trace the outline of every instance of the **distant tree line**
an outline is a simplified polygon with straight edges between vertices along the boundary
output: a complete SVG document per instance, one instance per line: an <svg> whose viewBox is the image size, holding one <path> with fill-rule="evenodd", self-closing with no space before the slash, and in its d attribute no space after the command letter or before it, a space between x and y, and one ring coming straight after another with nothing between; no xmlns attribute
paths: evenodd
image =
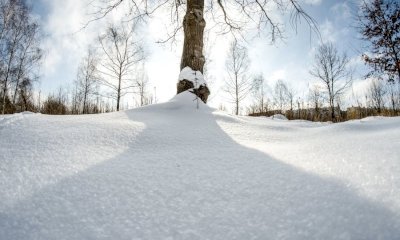
<svg viewBox="0 0 400 240"><path fill-rule="evenodd" d="M308 93L302 96L297 96L290 84L282 80L278 80L273 87L268 86L261 74L257 76L253 77L252 94L251 98L253 102L246 110L250 116L271 116L275 114L283 114L289 119L303 119L313 121L330 121L337 122L377 115L386 116L400 116L400 80L386 79L379 77L371 78L368 73L369 81L363 96L357 95L354 91L350 92L352 81L352 70L349 65L349 60L346 54L340 54L336 47L331 43L327 43L319 46L314 58L314 63L310 70L310 76L314 77L317 81L309 87ZM343 105L352 100L352 106L345 109Z"/></svg>
<svg viewBox="0 0 400 240"><path fill-rule="evenodd" d="M335 105L331 106L329 99L329 92L321 85L317 84L310 87L308 93L304 96L300 96L293 98L291 92L287 90L291 86L282 80L277 81L272 91L262 94L262 89L258 87L252 97L253 101L246 109L248 115L253 116L272 116L276 114L284 114L289 120L300 119L314 121L330 121L337 122L363 118L370 116L400 116L400 87L398 83L385 82L377 79L372 79L369 84L364 96L353 95L350 100L343 97L339 97L335 98ZM353 101L354 104L349 107L341 106L347 101ZM264 83L264 89L269 87Z"/></svg>

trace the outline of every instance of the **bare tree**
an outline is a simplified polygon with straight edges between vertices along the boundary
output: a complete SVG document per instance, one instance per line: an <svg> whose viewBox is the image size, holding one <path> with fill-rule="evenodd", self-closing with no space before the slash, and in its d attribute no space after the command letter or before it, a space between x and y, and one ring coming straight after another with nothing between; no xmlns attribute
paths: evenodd
<svg viewBox="0 0 400 240"><path fill-rule="evenodd" d="M81 108L82 98L81 94L79 90L79 85L77 81L78 80L75 80L71 94L71 114L78 114L82 113Z"/></svg>
<svg viewBox="0 0 400 240"><path fill-rule="evenodd" d="M205 6L205 0L189 0L185 1L175 0L151 1L145 0L96 0L98 4L94 12L95 16L95 20L102 18L108 14L114 9L120 6L124 6L129 11L129 20L135 21L146 19L156 14L161 9L168 9L171 14L171 24L173 28L163 42L173 39L183 28L184 36L183 50L180 67L181 70L188 66L195 71L199 71L203 73L203 69L205 61L203 54L203 35L206 24L204 17L205 13L211 21L212 28L218 29L220 34L231 33L241 35L245 30L257 28L260 32L266 30L270 33L271 41L283 36L283 25L271 15L271 9L276 8L283 14L290 11L292 23L297 23L300 18L304 19L309 25L316 29L314 20L304 12L297 0L290 0L286 1L278 0L259 0L225 1L220 0L214 1L207 1ZM183 78L177 85L177 93L194 88L194 82ZM197 95L205 102L206 102L210 92L207 86L201 85L192 92ZM184 15L182 24L182 15Z"/></svg>
<svg viewBox="0 0 400 240"><path fill-rule="evenodd" d="M260 75L255 76L253 80L253 93L256 103L254 107L255 107L254 111L255 110L261 113L268 111L268 101L266 95L266 89L265 85L266 85L264 77L262 74L258 74Z"/></svg>
<svg viewBox="0 0 400 240"><path fill-rule="evenodd" d="M133 70L135 66L144 60L144 54L141 44L135 39L134 28L127 29L123 27L110 26L105 34L99 37L99 41L102 51L106 57L101 63L100 71L103 75L100 83L104 86L112 90L112 92L110 96L116 100L116 110L119 111L120 107L121 98L134 88Z"/></svg>
<svg viewBox="0 0 400 240"><path fill-rule="evenodd" d="M5 51L2 51L1 65L2 67L1 71L2 75L2 114L6 113L5 112L6 106L6 101L10 99L8 95L8 90L12 76L15 65L18 46L21 41L23 37L23 26L25 19L27 15L26 13L27 9L25 3L17 1L13 2L6 1L2 2L9 11L6 12L10 15L2 17L10 19L5 26L2 26L3 30L3 37L4 43L2 43L2 47L4 47Z"/></svg>
<svg viewBox="0 0 400 240"><path fill-rule="evenodd" d="M320 45L315 56L314 64L310 70L310 74L315 77L323 83L325 88L327 97L331 112L331 118L333 122L335 119L335 105L337 98L341 96L351 85L352 81L352 70L348 68L349 60L346 54L340 54L332 43L329 43Z"/></svg>
<svg viewBox="0 0 400 240"><path fill-rule="evenodd" d="M388 75L389 79L393 79L397 76L398 81L400 82L400 4L398 0L374 0L370 1L363 1L361 4L361 10L359 16L359 30L363 37L369 44L369 50L371 51L371 55L364 54L364 61L374 68L371 74L377 73L379 74L383 73Z"/></svg>
<svg viewBox="0 0 400 240"><path fill-rule="evenodd" d="M287 90L286 94L287 98L290 108L289 118L292 119L294 117L293 114L293 109L296 93L295 89L290 85L287 82L286 85L286 90Z"/></svg>
<svg viewBox="0 0 400 240"><path fill-rule="evenodd" d="M281 113L283 114L284 109L289 102L288 95L288 88L286 83L282 80L278 80L275 84L274 89L274 99L275 105L277 105Z"/></svg>
<svg viewBox="0 0 400 240"><path fill-rule="evenodd" d="M387 89L389 100L392 110L392 111L394 115L398 109L400 105L400 83L396 83L395 81L389 81L387 85Z"/></svg>
<svg viewBox="0 0 400 240"><path fill-rule="evenodd" d="M322 98L321 87L317 85L313 85L309 90L309 99L313 105L314 111L314 112L312 115L314 121L320 120L320 110L322 106Z"/></svg>
<svg viewBox="0 0 400 240"><path fill-rule="evenodd" d="M42 51L40 47L39 35L39 25L35 22L33 22L24 26L23 37L20 44L17 59L17 63L15 67L13 79L14 89L13 100L13 104L15 104L17 100L18 94L17 95L18 90L22 90L18 88L28 85L32 86L34 81L38 78L35 69L40 65L43 55ZM28 80L31 83L27 83ZM24 82L24 84L21 83ZM22 84L22 86L19 85Z"/></svg>
<svg viewBox="0 0 400 240"><path fill-rule="evenodd" d="M1 93L0 91L1 113L4 114L7 110L12 113L15 109L17 100L23 110L27 108L24 104L28 102L27 97L32 96L26 92L27 88L31 89L33 82L37 77L35 73L42 57L40 46L39 24L32 18L31 11L25 1L19 0L2 0L0 3L0 73Z"/></svg>
<svg viewBox="0 0 400 240"><path fill-rule="evenodd" d="M373 79L370 83L368 90L368 94L371 100L372 106L377 111L379 115L384 107L384 101L386 93L386 87L382 82L377 79Z"/></svg>
<svg viewBox="0 0 400 240"><path fill-rule="evenodd" d="M89 108L90 98L96 94L98 90L98 84L100 79L98 69L97 70L98 60L96 56L93 49L88 49L87 55L83 58L82 62L78 68L76 83L76 92L79 96L78 98L82 100L82 113L85 114L89 113Z"/></svg>
<svg viewBox="0 0 400 240"><path fill-rule="evenodd" d="M244 100L252 88L252 84L251 80L248 76L249 60L246 47L241 46L235 39L231 44L228 54L226 63L227 75L225 79L225 85L224 90L228 95L230 101L235 104L235 114L238 115L239 114L240 106L241 101Z"/></svg>
<svg viewBox="0 0 400 240"><path fill-rule="evenodd" d="M137 94L139 98L139 106L144 106L152 103L152 96L149 92L149 82L148 77L145 73L143 68L141 71L141 73L139 73L135 81L137 90Z"/></svg>

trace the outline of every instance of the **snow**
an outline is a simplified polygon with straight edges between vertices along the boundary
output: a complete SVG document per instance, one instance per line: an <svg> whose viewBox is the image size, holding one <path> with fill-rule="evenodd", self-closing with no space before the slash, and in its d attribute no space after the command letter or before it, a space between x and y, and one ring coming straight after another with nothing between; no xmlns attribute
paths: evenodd
<svg viewBox="0 0 400 240"><path fill-rule="evenodd" d="M194 94L185 92L176 96L169 102L116 113L78 116L51 116L39 114L14 114L0 117L0 239L397 239L400 233L400 118L371 118L336 124L324 124L302 121L278 121L267 118L235 117L213 109L201 103L197 111Z"/></svg>
<svg viewBox="0 0 400 240"><path fill-rule="evenodd" d="M286 118L287 117L281 114L274 114L274 115L270 117L270 119L277 120L289 120Z"/></svg>
<svg viewBox="0 0 400 240"><path fill-rule="evenodd" d="M179 81L184 80L184 79L189 81L193 82L193 83L196 89L197 88L202 85L205 86L207 85L205 80L204 79L203 74L199 71L195 71L191 69L193 68L187 67L186 67L182 69L179 76Z"/></svg>

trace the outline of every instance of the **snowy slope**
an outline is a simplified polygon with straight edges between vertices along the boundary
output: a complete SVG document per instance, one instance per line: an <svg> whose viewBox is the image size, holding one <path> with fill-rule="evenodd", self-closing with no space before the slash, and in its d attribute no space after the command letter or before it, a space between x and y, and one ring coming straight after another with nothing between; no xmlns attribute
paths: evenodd
<svg viewBox="0 0 400 240"><path fill-rule="evenodd" d="M264 118L235 117L213 110L202 104L198 110L191 94L183 93L166 103L118 113L80 116L51 116L36 114L18 114L0 117L0 239L400 239L400 118L371 118L339 124L325 124L302 121L289 121Z"/></svg>

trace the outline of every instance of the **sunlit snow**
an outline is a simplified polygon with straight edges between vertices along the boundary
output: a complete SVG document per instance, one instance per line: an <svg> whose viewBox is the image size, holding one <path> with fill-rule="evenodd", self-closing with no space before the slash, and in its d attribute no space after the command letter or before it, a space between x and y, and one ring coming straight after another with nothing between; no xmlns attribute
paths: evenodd
<svg viewBox="0 0 400 240"><path fill-rule="evenodd" d="M0 239L397 239L400 234L400 118L372 118L335 124L300 121L286 121L268 118L236 117L210 108L203 104L196 110L195 95L185 92L166 103L115 113L78 116L52 116L37 114L14 114L0 117Z"/></svg>

